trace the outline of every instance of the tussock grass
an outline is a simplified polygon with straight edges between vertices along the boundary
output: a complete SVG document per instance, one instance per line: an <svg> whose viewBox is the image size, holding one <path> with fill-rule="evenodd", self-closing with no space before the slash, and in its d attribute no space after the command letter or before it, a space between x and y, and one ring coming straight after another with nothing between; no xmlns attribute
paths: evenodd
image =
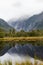
<svg viewBox="0 0 43 65"><path fill-rule="evenodd" d="M43 63L39 63L36 61L34 61L34 64L28 61L20 63L19 62L15 62L15 64L11 64L13 63L9 61L8 62L4 62L4 64L0 63L0 65L43 65Z"/></svg>

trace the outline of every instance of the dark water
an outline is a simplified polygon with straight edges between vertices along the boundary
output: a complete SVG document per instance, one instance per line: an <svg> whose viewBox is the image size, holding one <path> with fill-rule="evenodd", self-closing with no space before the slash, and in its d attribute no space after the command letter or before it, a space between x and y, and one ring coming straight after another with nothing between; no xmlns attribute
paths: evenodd
<svg viewBox="0 0 43 65"><path fill-rule="evenodd" d="M38 42L40 41L36 42L0 42L0 56L1 56L8 52L10 54L12 54L10 55L17 53L15 54L22 55L28 55L34 58L35 57L42 59L43 59L43 42Z"/></svg>

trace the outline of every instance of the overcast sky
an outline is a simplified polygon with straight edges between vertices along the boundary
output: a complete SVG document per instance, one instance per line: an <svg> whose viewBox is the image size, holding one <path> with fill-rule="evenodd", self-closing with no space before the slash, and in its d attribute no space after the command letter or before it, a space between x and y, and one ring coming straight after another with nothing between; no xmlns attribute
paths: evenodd
<svg viewBox="0 0 43 65"><path fill-rule="evenodd" d="M0 18L3 18L4 20L8 20L12 18L16 18L15 19L20 17L23 16L30 16L41 12L42 10L43 12L43 0L0 0Z"/></svg>

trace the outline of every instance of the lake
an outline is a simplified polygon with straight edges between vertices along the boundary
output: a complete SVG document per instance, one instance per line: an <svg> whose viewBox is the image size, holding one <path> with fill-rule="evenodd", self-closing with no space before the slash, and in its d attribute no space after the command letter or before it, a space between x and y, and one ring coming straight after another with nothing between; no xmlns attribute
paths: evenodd
<svg viewBox="0 0 43 65"><path fill-rule="evenodd" d="M39 41L33 42L25 42L27 41L23 42L17 42L11 41L13 42L0 42L0 60L2 64L6 61L7 63L8 61L12 62L13 65L15 65L15 63L29 62L33 63L34 65L34 61L37 60L37 62L42 62L43 58L43 42Z"/></svg>

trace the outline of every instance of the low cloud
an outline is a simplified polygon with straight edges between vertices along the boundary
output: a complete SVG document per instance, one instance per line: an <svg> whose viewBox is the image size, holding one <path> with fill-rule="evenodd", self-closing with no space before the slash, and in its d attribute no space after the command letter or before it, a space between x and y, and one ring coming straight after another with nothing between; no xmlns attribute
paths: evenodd
<svg viewBox="0 0 43 65"><path fill-rule="evenodd" d="M38 2L43 2L43 0L35 0Z"/></svg>
<svg viewBox="0 0 43 65"><path fill-rule="evenodd" d="M17 2L12 5L12 6L16 7L20 7L21 5L21 3L19 2Z"/></svg>

